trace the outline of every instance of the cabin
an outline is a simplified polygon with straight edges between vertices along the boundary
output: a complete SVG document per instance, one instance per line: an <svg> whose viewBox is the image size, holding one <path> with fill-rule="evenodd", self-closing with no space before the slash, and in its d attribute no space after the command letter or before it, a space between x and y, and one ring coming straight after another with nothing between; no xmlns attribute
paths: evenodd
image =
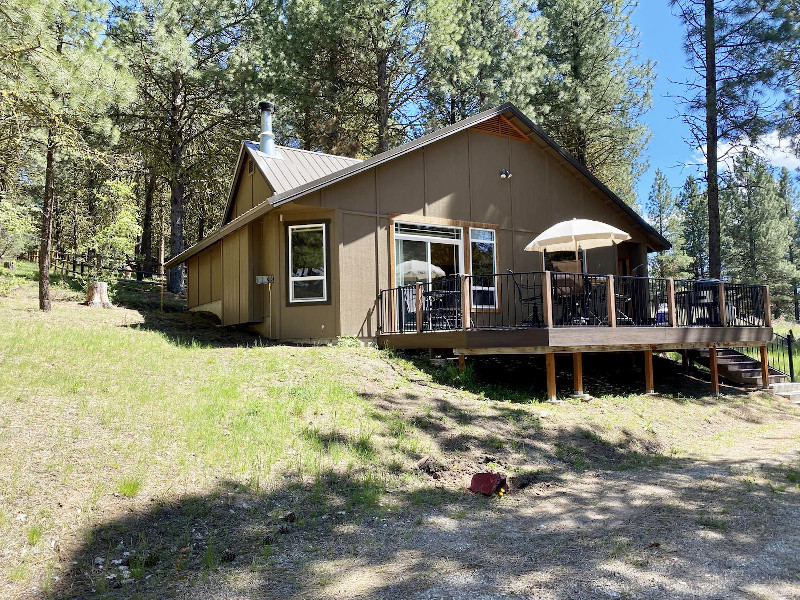
<svg viewBox="0 0 800 600"><path fill-rule="evenodd" d="M668 241L509 102L363 161L276 145L272 130L273 104L261 102L262 131L258 142L244 141L233 173L222 228L165 263L169 268L187 264L188 308L217 314L224 326L246 326L268 339L315 344L350 335L388 347L446 349L461 357L515 352L546 355L549 372L553 354L640 350L650 357L653 351L764 345L772 337L765 286L744 286L647 278L647 255L670 248ZM526 244L552 224L575 218L597 220L629 233L627 242L567 255L524 251ZM767 384L772 373L759 373Z"/></svg>

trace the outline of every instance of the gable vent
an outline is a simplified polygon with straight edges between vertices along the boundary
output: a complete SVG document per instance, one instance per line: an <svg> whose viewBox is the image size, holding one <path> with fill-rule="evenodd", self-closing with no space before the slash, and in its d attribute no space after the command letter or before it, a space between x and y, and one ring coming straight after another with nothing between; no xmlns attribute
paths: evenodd
<svg viewBox="0 0 800 600"><path fill-rule="evenodd" d="M252 174L254 169L253 163L253 159L249 159L248 164L248 174Z"/></svg>
<svg viewBox="0 0 800 600"><path fill-rule="evenodd" d="M515 126L503 115L498 115L472 126L473 129L494 135L505 137L525 142L530 142L530 139Z"/></svg>

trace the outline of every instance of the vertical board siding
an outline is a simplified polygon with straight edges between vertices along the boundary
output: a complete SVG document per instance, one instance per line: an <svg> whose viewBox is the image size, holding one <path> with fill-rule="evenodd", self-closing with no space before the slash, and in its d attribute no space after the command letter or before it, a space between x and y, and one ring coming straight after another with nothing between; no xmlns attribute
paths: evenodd
<svg viewBox="0 0 800 600"><path fill-rule="evenodd" d="M187 285L187 304L189 308L199 306L198 297L199 264L197 255L187 261L188 278Z"/></svg>
<svg viewBox="0 0 800 600"><path fill-rule="evenodd" d="M377 285L376 276L377 263L376 246L376 239L378 227L376 218L356 215L343 214L341 235L342 243L342 251L340 259L340 299L341 308L340 315L342 333L364 337L371 337L375 335L377 321L374 309Z"/></svg>
<svg viewBox="0 0 800 600"><path fill-rule="evenodd" d="M198 300L199 304L206 304L212 301L211 277L212 249L210 247L197 255L199 265L198 272Z"/></svg>
<svg viewBox="0 0 800 600"><path fill-rule="evenodd" d="M222 275L223 293L222 297L223 307L223 325L230 325L239 323L240 270L239 265L239 236L237 231L222 239Z"/></svg>
<svg viewBox="0 0 800 600"><path fill-rule="evenodd" d="M210 248L211 254L211 302L215 301L222 300L223 296L222 271L222 243L217 243Z"/></svg>

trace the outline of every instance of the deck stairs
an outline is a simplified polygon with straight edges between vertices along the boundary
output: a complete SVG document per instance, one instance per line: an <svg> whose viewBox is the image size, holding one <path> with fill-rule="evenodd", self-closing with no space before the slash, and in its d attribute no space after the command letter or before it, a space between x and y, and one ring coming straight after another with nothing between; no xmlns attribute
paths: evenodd
<svg viewBox="0 0 800 600"><path fill-rule="evenodd" d="M796 404L800 404L800 383L794 383L786 381L788 382L775 383L770 385L770 389L776 394L792 401Z"/></svg>
<svg viewBox="0 0 800 600"><path fill-rule="evenodd" d="M748 386L762 386L761 362L731 348L718 348L717 353L717 364L720 377ZM788 375L776 369L769 367L769 385L783 384L789 380ZM696 361L709 367L709 353L707 349L697 351L694 357Z"/></svg>

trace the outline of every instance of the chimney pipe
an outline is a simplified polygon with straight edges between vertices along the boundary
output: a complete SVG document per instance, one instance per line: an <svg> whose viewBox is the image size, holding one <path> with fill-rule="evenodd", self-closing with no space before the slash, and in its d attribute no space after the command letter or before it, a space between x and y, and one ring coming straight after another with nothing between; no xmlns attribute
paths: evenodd
<svg viewBox="0 0 800 600"><path fill-rule="evenodd" d="M261 116L261 132L259 136L259 148L261 152L271 157L276 157L277 154L274 142L274 135L272 129L272 115L276 108L274 103L267 101L260 101L258 106Z"/></svg>

